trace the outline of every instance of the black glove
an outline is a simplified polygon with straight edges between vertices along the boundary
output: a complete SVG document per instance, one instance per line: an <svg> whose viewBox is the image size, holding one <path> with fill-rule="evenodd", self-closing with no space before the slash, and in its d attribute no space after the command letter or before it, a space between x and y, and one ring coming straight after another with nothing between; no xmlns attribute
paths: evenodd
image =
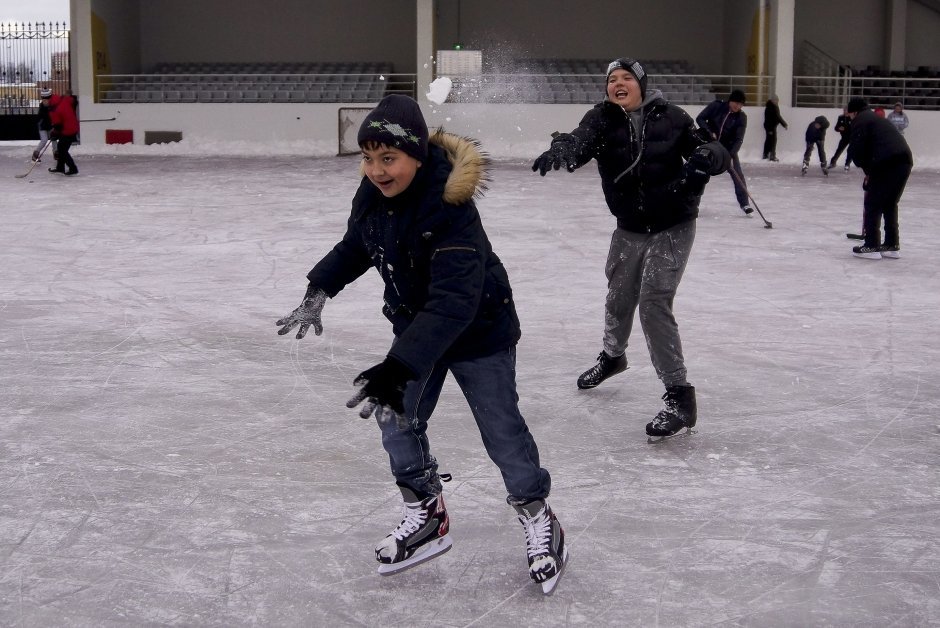
<svg viewBox="0 0 940 628"><path fill-rule="evenodd" d="M377 420L381 423L386 423L394 418L403 430L408 423L404 416L403 394L408 381L416 378L414 372L398 360L389 355L383 362L360 373L354 381L354 385L361 385L360 389L346 404L348 408L354 408L362 402L366 401L359 413L360 418L367 418L374 413Z"/></svg>
<svg viewBox="0 0 940 628"><path fill-rule="evenodd" d="M708 153L700 147L690 157L687 163L684 165L682 175L679 180L671 186L672 191L680 194L698 196L702 194L706 185L710 178L709 171L712 162Z"/></svg>
<svg viewBox="0 0 940 628"><path fill-rule="evenodd" d="M551 169L559 170L561 166L564 166L568 172L573 172L577 167L577 158L573 136L569 134L560 134L553 141L549 150L545 152L535 160L532 166L533 172L538 171L542 177Z"/></svg>
<svg viewBox="0 0 940 628"><path fill-rule="evenodd" d="M321 313L328 296L323 290L312 285L308 288L302 303L287 316L276 321L276 325L283 326L278 332L279 336L289 333L295 326L300 325L296 338L301 340L305 335L312 324L316 336L321 335L323 330L321 319Z"/></svg>

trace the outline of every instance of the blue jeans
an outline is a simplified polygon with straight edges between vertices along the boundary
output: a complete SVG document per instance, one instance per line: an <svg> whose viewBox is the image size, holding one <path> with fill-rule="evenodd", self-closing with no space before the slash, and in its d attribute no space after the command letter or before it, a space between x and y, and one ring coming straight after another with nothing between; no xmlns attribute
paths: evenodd
<svg viewBox="0 0 940 628"><path fill-rule="evenodd" d="M515 371L516 351L514 346L484 357L445 364L440 363L420 379L409 383L404 394L405 412L410 424L406 429L400 429L394 420L381 426L383 446L389 456L391 470L398 483L420 493L440 494L442 488L437 471L438 463L431 453L426 433L428 421L436 406L448 371L452 373L468 402L489 456L500 469L508 494L507 501L513 505L547 497L550 489L550 474L540 466L537 446L518 408Z"/></svg>

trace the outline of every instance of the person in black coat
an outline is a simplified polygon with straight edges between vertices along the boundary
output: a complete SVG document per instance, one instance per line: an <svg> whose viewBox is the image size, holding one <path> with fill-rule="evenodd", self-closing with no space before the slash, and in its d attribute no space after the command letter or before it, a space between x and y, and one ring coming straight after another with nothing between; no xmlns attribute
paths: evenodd
<svg viewBox="0 0 940 628"><path fill-rule="evenodd" d="M765 131L765 141L763 149L763 159L775 162L778 160L776 156L777 132L777 127L782 125L784 129L788 129L788 125L781 115L779 105L779 99L777 95L773 95L767 102L765 106L763 126Z"/></svg>
<svg viewBox="0 0 940 628"><path fill-rule="evenodd" d="M837 119L834 129L841 135L836 150L829 163L829 169L836 167L839 158L849 145L851 137L851 119L848 115L847 108L843 108L843 113ZM847 173L850 169L851 157L851 153L846 151L846 158L844 168Z"/></svg>
<svg viewBox="0 0 940 628"><path fill-rule="evenodd" d="M803 156L802 173L805 175L808 169L813 149L817 150L821 168L824 175L828 175L828 168L824 144L825 142L826 131L830 125L828 119L824 116L817 116L808 126L805 135L806 148Z"/></svg>
<svg viewBox="0 0 940 628"><path fill-rule="evenodd" d="M50 139L50 133L52 132L53 126L50 114L50 108L49 103L53 93L51 89L45 88L40 91L40 104L38 108L38 117L37 124L40 141L32 153L32 161L39 161L41 153L49 148L45 145L51 141L51 146L54 156L57 152L57 143L55 139Z"/></svg>
<svg viewBox="0 0 940 628"><path fill-rule="evenodd" d="M746 99L743 91L736 89L731 91L727 101L717 99L705 107L696 118L698 125L713 139L721 143L731 155L731 165L730 170L737 202L745 215L750 216L754 211L750 204L743 171L738 154L745 136L747 125L747 116L743 109Z"/></svg>
<svg viewBox="0 0 940 628"><path fill-rule="evenodd" d="M609 63L605 99L586 113L575 130L555 136L548 151L542 154L531 167L542 175L562 167L571 172L595 159L608 208L616 218L605 271L608 280L603 347L594 366L583 373L576 382L580 389L592 388L627 368L626 350L637 308L652 363L665 387L665 407L646 427L648 436L669 436L696 424L695 389L688 381L677 324L673 312L673 300L692 248L701 196L709 177L726 171L731 158L719 142L704 142L697 133L692 119L684 110L666 101L659 90L647 89L647 76L640 62L625 57Z"/></svg>
<svg viewBox="0 0 940 628"><path fill-rule="evenodd" d="M898 214L898 205L913 166L912 153L905 139L892 123L873 112L863 98L855 97L848 102L847 113L851 119L851 139L849 149L853 162L864 171L864 245L853 247L853 255L869 259L900 258L900 248ZM884 223L884 241L880 238L882 218Z"/></svg>
<svg viewBox="0 0 940 628"><path fill-rule="evenodd" d="M376 416L393 475L404 499L405 517L399 526L374 548L380 574L394 573L448 550L451 545L438 465L430 450L426 429L449 371L467 399L489 456L501 470L508 497L526 531L530 576L548 593L556 584L568 554L561 525L546 501L552 478L540 464L538 448L519 410L515 376L516 346L521 334L507 272L489 242L473 199L486 184L488 161L473 141L439 131L431 137L417 102L406 96L389 94L364 119L357 138L362 151L361 180L343 238L307 275L309 286L301 306L277 322L282 335L299 326L297 338L302 338L312 325L317 336L322 332L321 313L324 303L373 267L384 281L384 314L393 325L394 340L383 361L360 374L353 383L362 387L347 405L363 405L360 417Z"/></svg>

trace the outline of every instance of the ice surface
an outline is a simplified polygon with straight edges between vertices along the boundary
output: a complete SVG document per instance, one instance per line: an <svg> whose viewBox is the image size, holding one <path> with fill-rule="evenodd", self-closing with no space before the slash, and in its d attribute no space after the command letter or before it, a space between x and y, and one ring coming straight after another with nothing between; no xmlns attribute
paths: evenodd
<svg viewBox="0 0 940 628"><path fill-rule="evenodd" d="M308 269L341 235L357 179L357 158L261 155L236 157L74 151L81 175L66 179L37 168L29 179L16 179L32 147L0 147L0 408L0 623L5 625L406 626L925 626L940 618L940 385L938 381L938 171L915 169L901 205L902 260L853 259L845 232L860 230L861 172L799 175L799 163L744 163L749 186L774 229L739 212L727 174L708 184L694 250L675 303L691 380L698 388L699 432L649 446L643 427L660 406L661 390L636 323L627 372L591 391L577 391L574 381L600 351L606 247L614 223L604 205L594 167L539 178L522 159L497 161L490 191L479 204L489 234L512 279L523 329L517 364L521 406L554 480L551 502L566 530L573 560L551 599L527 577L524 537L459 391L448 384L429 430L434 453L455 480L446 486L455 548L438 559L392 578L377 575L371 547L399 522L400 505L375 425L345 407L355 375L382 358L390 342L376 275L370 274L325 306L323 337L278 337L275 321L300 303Z"/></svg>

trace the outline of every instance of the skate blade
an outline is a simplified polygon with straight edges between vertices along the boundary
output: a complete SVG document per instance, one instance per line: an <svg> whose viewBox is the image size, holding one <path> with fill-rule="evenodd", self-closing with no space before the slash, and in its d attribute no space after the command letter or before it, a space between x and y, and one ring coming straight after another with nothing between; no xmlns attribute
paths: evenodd
<svg viewBox="0 0 940 628"><path fill-rule="evenodd" d="M386 576L396 574L434 558L448 551L452 546L452 540L448 534L442 537L425 545L423 550L405 560L395 563L381 563L376 571L381 575Z"/></svg>
<svg viewBox="0 0 940 628"><path fill-rule="evenodd" d="M648 443L653 444L659 443L677 436L686 436L697 433L697 431L690 427L688 427L683 430L676 432L675 434L659 436L648 436Z"/></svg>
<svg viewBox="0 0 940 628"><path fill-rule="evenodd" d="M558 583L563 575L569 561L569 552L566 544L562 558L562 565L558 572L551 578L541 583L543 595L548 596L552 595Z"/></svg>

